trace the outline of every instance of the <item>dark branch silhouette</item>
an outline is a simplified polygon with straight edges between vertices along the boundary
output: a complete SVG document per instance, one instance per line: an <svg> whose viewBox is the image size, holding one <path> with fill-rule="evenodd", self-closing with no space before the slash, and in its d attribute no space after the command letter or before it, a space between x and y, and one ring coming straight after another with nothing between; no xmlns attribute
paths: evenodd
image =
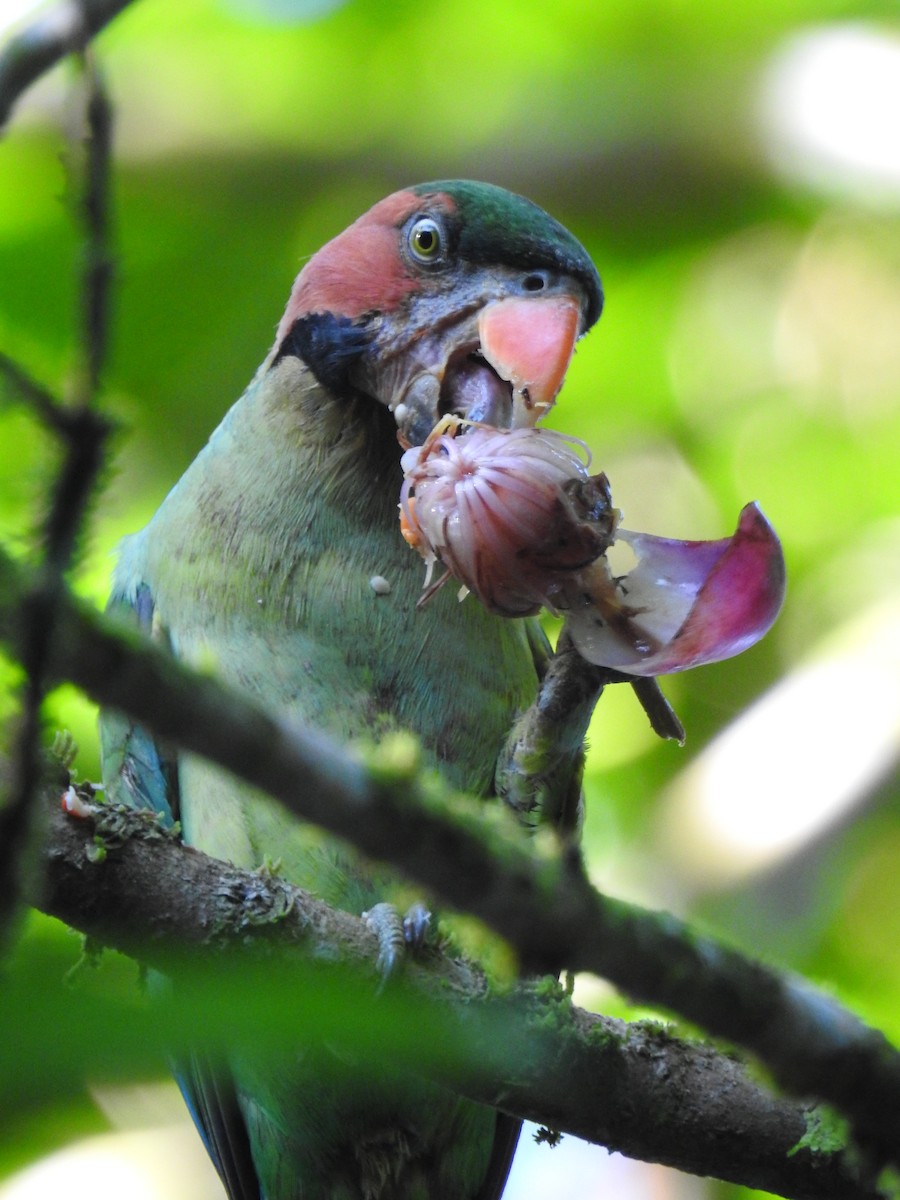
<svg viewBox="0 0 900 1200"><path fill-rule="evenodd" d="M6 123L18 99L34 82L66 56L84 50L94 36L129 4L132 0L63 0L40 14L0 50L0 131Z"/></svg>
<svg viewBox="0 0 900 1200"><path fill-rule="evenodd" d="M41 532L42 561L21 601L22 640L19 654L26 673L7 803L0 809L0 880L5 881L0 897L0 931L5 930L16 895L24 848L29 838L31 801L40 777L41 709L46 687L46 673L55 635L58 602L102 462L108 422L92 410L105 355L111 258L107 242L109 222L109 187L112 117L108 100L92 61L85 63L82 101L85 123L84 150L81 163L85 260L82 282L82 359L73 396L68 404L61 403L3 355L0 368L16 394L58 435L63 447L63 461L54 480L48 513Z"/></svg>

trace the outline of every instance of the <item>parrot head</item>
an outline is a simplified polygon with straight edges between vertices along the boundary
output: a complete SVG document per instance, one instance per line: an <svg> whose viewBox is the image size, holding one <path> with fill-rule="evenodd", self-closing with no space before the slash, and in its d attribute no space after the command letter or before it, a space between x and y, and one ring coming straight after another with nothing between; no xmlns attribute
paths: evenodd
<svg viewBox="0 0 900 1200"><path fill-rule="evenodd" d="M386 197L315 254L299 273L277 333L273 358L292 353L306 362L320 383L335 395L369 395L391 410L404 441L421 446L439 419L449 414L500 428L530 427L552 404L563 382L577 339L599 319L603 300L599 275L583 246L562 226L531 201L495 186L475 181L444 181L418 185Z"/></svg>

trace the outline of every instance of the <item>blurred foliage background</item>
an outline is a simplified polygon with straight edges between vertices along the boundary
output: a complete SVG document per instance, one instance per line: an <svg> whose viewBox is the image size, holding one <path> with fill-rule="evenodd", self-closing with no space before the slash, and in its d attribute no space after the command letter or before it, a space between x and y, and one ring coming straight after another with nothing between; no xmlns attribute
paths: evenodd
<svg viewBox="0 0 900 1200"><path fill-rule="evenodd" d="M894 1039L900 1040L900 806L896 790L900 710L900 26L893 0L761 0L751 7L667 0L480 1L141 0L114 22L95 43L117 107L115 218L118 257L113 350L103 403L119 422L113 456L75 575L79 591L103 604L116 539L146 521L265 355L295 272L304 258L381 196L407 183L456 175L489 179L534 198L579 235L600 267L608 300L600 325L580 347L551 423L587 440L630 527L683 538L730 533L742 503L757 498L783 538L790 578L786 608L771 635L745 656L665 682L689 735L685 749L655 742L627 688L605 695L592 726L586 843L594 880L616 893L679 911L748 950L813 976ZM52 387L62 387L73 360L79 239L64 159L72 118L71 67L60 67L28 93L0 146L0 346ZM3 1177L86 1134L98 1135L63 1160L67 1191L89 1196L216 1196L191 1133L176 1126L171 1090L154 1084L113 1090L104 1082L36 1087L34 1104L3 1112L0 1169ZM747 1198L751 1193L624 1161L567 1139L561 1151L525 1146L508 1197ZM0 408L0 525L3 537L26 549L36 530L55 449L8 395ZM50 700L51 724L72 729L82 748L80 773L97 778L95 713L72 689L60 689ZM47 919L25 921L14 970L51 950L63 965L77 959L78 942ZM58 1159L0 1184L3 1200L59 1193ZM579 1000L627 1011L597 980L579 981ZM0 717L13 709L16 672L5 665ZM4 36L22 16L9 0L0 10ZM105 987L125 987L126 969L110 963Z"/></svg>

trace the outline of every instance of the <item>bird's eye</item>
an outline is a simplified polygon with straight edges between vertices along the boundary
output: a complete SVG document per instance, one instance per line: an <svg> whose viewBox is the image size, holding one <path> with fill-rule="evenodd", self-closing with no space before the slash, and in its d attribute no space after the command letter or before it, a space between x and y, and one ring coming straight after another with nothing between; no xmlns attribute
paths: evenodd
<svg viewBox="0 0 900 1200"><path fill-rule="evenodd" d="M409 249L414 258L423 263L434 263L441 258L443 251L443 237L440 225L433 218L423 217L415 221L409 231L408 238Z"/></svg>

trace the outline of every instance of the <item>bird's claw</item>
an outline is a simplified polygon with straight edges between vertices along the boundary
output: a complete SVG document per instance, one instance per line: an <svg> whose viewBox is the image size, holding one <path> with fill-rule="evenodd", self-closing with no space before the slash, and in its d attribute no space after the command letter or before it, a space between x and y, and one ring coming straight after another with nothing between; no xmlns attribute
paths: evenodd
<svg viewBox="0 0 900 1200"><path fill-rule="evenodd" d="M419 952L424 946L430 929L431 919L431 913L422 903L416 902L410 906L403 918L402 922L405 946L408 951L414 954Z"/></svg>
<svg viewBox="0 0 900 1200"><path fill-rule="evenodd" d="M424 945L430 928L431 914L422 903L414 903L402 916L394 905L388 902L380 902L362 914L364 920L377 939L379 947L376 964L381 980L380 988L384 986L408 953L417 953Z"/></svg>

